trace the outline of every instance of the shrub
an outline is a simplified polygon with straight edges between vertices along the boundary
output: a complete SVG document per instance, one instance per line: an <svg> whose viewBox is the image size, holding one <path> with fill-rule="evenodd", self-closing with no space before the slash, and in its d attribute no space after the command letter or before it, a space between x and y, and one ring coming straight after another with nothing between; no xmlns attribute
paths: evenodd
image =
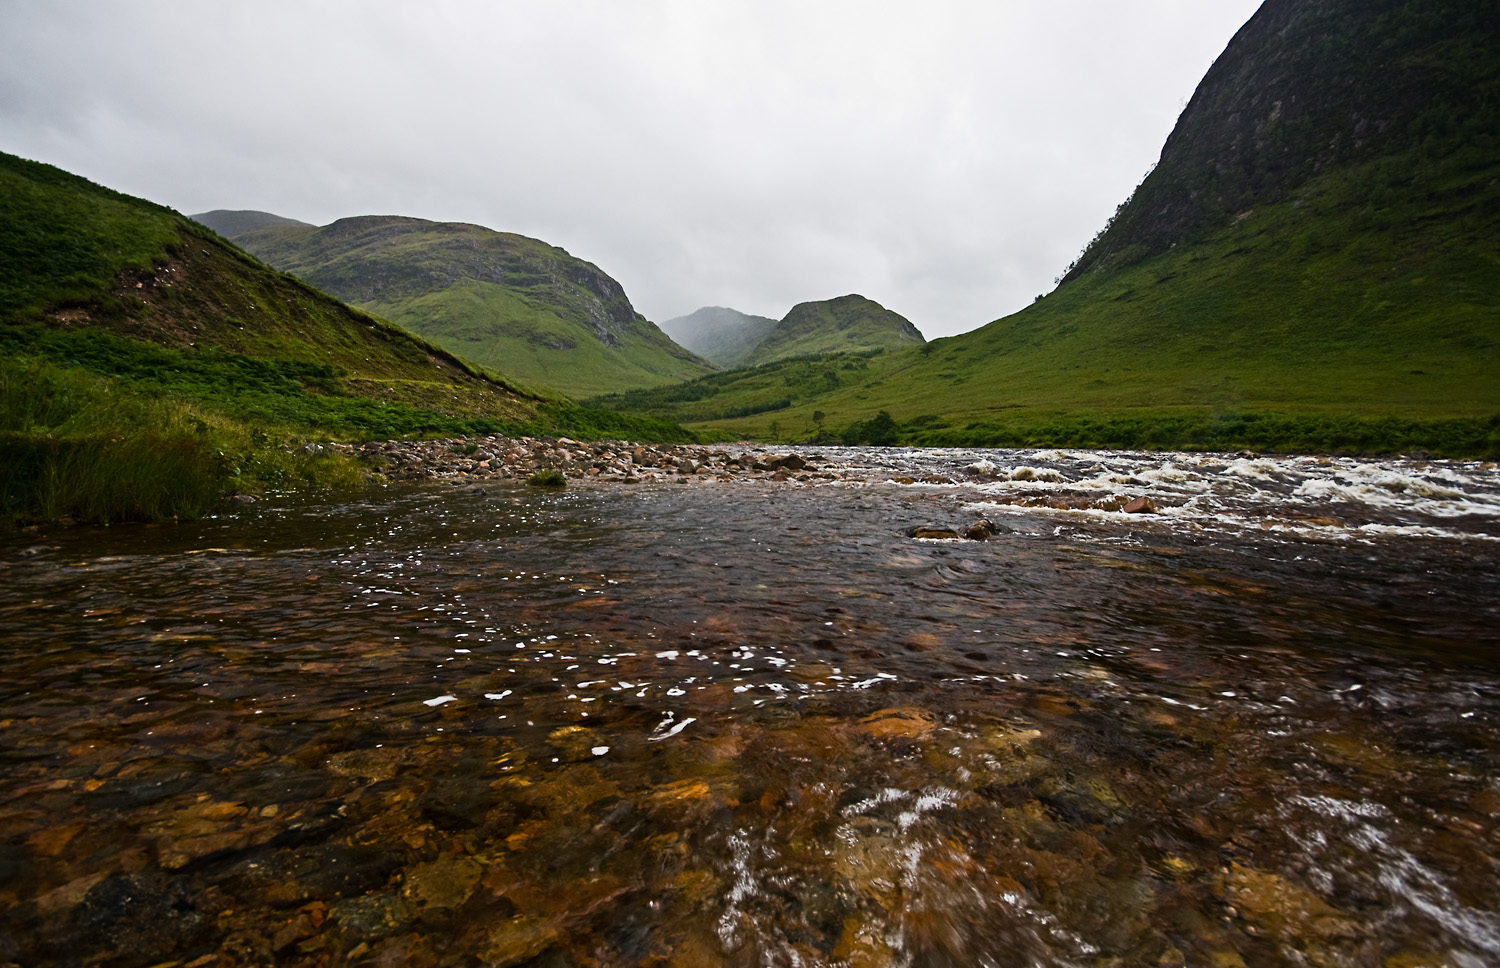
<svg viewBox="0 0 1500 968"><path fill-rule="evenodd" d="M873 417L865 421L856 422L846 429L842 436L843 444L850 445L894 446L900 441L900 428L889 412L881 410Z"/></svg>

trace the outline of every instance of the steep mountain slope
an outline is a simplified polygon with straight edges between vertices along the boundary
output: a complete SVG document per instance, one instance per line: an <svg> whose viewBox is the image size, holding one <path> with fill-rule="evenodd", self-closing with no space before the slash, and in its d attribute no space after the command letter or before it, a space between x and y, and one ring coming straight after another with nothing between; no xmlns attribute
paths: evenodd
<svg viewBox="0 0 1500 968"><path fill-rule="evenodd" d="M675 344L655 326L635 312L619 283L593 265L537 240L466 224L432 222L415 218L373 216L342 219L322 228L274 225L230 236L234 241L263 260L349 302L392 321L474 362L500 369L513 378L576 395L669 383L709 372L713 367Z"/></svg>
<svg viewBox="0 0 1500 968"><path fill-rule="evenodd" d="M792 357L833 352L859 352L877 349L896 349L923 344L925 340L915 326L902 316L860 295L853 294L828 300L802 303L794 307L757 346L746 362L751 366Z"/></svg>
<svg viewBox="0 0 1500 968"><path fill-rule="evenodd" d="M689 315L675 318L659 324L661 329L680 345L709 361L724 367L739 366L748 360L757 346L777 325L778 320L745 314L725 307L703 307Z"/></svg>
<svg viewBox="0 0 1500 968"><path fill-rule="evenodd" d="M1255 207L1290 200L1302 186L1323 174L1373 167L1364 203L1380 209L1424 181L1422 169L1436 160L1481 169L1494 160L1500 135L1495 123L1500 96L1496 44L1500 37L1500 7L1468 0L1267 0L1207 72L1164 146L1159 163L1072 269L1069 278L1126 264L1202 238L1250 215Z"/></svg>
<svg viewBox="0 0 1500 968"><path fill-rule="evenodd" d="M1081 256L1057 290L1020 312L965 335L875 359L862 385L844 384L775 415L781 426L811 427L815 409L834 427L888 411L903 425L904 439L924 443L1083 444L1378 450L1425 448L1453 453L1500 453L1500 7L1463 0L1269 0L1232 40L1197 90L1152 173ZM770 415L718 423L728 433L766 433Z"/></svg>

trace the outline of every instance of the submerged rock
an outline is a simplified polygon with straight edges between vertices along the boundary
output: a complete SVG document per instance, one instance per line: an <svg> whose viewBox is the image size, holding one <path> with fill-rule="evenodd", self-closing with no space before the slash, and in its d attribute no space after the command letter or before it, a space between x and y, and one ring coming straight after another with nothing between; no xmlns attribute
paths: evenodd
<svg viewBox="0 0 1500 968"><path fill-rule="evenodd" d="M64 935L68 960L147 965L169 960L173 954L203 937L209 926L207 916L195 908L174 882L160 877L139 873L111 875L87 892Z"/></svg>
<svg viewBox="0 0 1500 968"><path fill-rule="evenodd" d="M548 742L560 753L560 758L567 762L581 762L594 758L597 754L595 750L608 748L608 741L599 731L583 726L571 725L555 729L548 735Z"/></svg>
<svg viewBox="0 0 1500 968"><path fill-rule="evenodd" d="M884 709L860 719L860 728L865 732L880 739L920 739L929 735L938 727L938 717L927 710L913 707Z"/></svg>
<svg viewBox="0 0 1500 968"><path fill-rule="evenodd" d="M472 894L483 873L483 867L478 861L466 856L443 858L408 870L401 894L403 899L420 916L446 912L461 906Z"/></svg>
<svg viewBox="0 0 1500 968"><path fill-rule="evenodd" d="M501 924L490 932L485 946L479 953L480 960L493 968L503 968L520 964L536 958L561 940L561 934L556 927L536 917L519 917Z"/></svg>
<svg viewBox="0 0 1500 968"><path fill-rule="evenodd" d="M415 914L409 904L393 889L348 898L331 905L328 911L328 917L342 929L347 940L371 941L388 936L411 925Z"/></svg>

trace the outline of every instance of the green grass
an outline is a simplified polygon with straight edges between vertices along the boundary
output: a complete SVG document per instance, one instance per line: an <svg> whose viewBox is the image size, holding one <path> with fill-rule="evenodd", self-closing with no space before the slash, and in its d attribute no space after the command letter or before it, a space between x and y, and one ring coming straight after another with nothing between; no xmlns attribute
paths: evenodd
<svg viewBox="0 0 1500 968"><path fill-rule="evenodd" d="M6 269L0 276L0 318L35 314L49 306L92 300L115 285L122 269L148 270L167 248L179 242L179 219L172 211L97 186L49 166L0 153L0 262Z"/></svg>
<svg viewBox="0 0 1500 968"><path fill-rule="evenodd" d="M566 487L566 478L562 471L554 469L543 469L535 472L528 478L527 483L532 486L549 487Z"/></svg>
<svg viewBox="0 0 1500 968"><path fill-rule="evenodd" d="M709 367L683 358L655 328L641 320L633 320L614 347L604 344L535 296L495 284L465 280L438 291L408 298L371 300L360 304L362 308L381 315L451 351L481 365L498 369L529 385L544 386L569 396L587 396L629 388L662 385L706 372Z"/></svg>
<svg viewBox="0 0 1500 968"><path fill-rule="evenodd" d="M859 353L873 350L896 349L923 343L923 337L910 322L898 314L862 296L850 295L834 299L797 304L755 348L748 358L749 363L758 364L799 357L837 353Z"/></svg>
<svg viewBox="0 0 1500 968"><path fill-rule="evenodd" d="M1491 458L1500 457L1500 417L1435 419L1413 419L1390 416L1364 418L1346 414L1327 415L1260 413L1214 416L1191 412L1159 412L1133 417L1062 416L1052 421L1013 425L976 423L955 428L924 426L920 419L898 428L897 438L918 446L1063 447L1232 452L1243 450L1276 452L1360 455L1399 453Z"/></svg>
<svg viewBox="0 0 1500 968"><path fill-rule="evenodd" d="M872 370L872 363L886 351L881 346L859 352L822 354L779 360L713 374L679 384L598 396L581 401L583 406L645 413L674 422L699 423L728 420L786 410L802 402L818 399L841 386L864 381Z"/></svg>
<svg viewBox="0 0 1500 968"><path fill-rule="evenodd" d="M714 433L766 437L870 436L872 420L888 412L900 441L1257 448L1495 455L1493 425L1500 412L1500 51L1493 12L1459 0L1268 4L1252 18L1205 76L1164 147L1160 161L1048 296L975 332L884 355L857 379L816 391L804 380L786 408L756 414L747 406L772 401L772 389L740 376L711 400L722 416L662 398L645 409L660 416L679 415Z"/></svg>
<svg viewBox="0 0 1500 968"><path fill-rule="evenodd" d="M83 370L34 360L0 357L0 516L20 521L71 518L101 523L199 516L218 503L226 492L296 484L349 485L360 480L360 470L351 459L330 453L313 455L300 448L303 438L254 430L183 403L182 399L143 392Z"/></svg>

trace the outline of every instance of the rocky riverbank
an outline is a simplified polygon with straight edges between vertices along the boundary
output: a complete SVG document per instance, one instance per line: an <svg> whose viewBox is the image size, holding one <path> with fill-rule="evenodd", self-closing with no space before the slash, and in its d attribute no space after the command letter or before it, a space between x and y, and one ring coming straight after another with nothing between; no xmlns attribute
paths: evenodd
<svg viewBox="0 0 1500 968"><path fill-rule="evenodd" d="M361 445L326 445L357 457L388 479L406 481L431 479L478 483L493 480L527 480L540 473L555 471L569 480L632 483L655 481L728 481L740 478L812 482L841 479L853 469L819 454L773 453L752 445L737 445L726 449L691 445L648 445L621 441L585 442L564 438L511 438L492 436L418 441L371 442Z"/></svg>
<svg viewBox="0 0 1500 968"><path fill-rule="evenodd" d="M329 445L361 460L386 479L396 481L444 480L476 486L488 481L530 481L538 475L560 474L565 481L614 483L767 481L811 485L841 481L939 485L994 484L997 480L1062 482L1056 472L1023 468L996 478L997 468L986 459L945 473L913 477L864 460L835 457L816 451L792 452L747 442L718 448L698 445L650 445L623 441L583 442L567 438L491 437L373 442L357 445ZM1148 498L1111 492L1059 490L1040 495L1017 492L1009 498L1018 504L1061 510L1098 510L1154 513L1158 507Z"/></svg>

